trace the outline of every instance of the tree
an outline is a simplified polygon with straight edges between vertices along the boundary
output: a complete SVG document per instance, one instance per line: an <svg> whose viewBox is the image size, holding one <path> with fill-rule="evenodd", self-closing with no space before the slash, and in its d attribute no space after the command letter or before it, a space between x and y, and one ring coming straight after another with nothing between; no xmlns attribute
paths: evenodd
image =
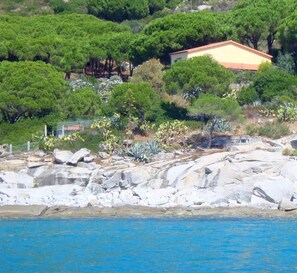
<svg viewBox="0 0 297 273"><path fill-rule="evenodd" d="M54 15L29 17L13 16L6 16L0 15L0 60L18 61L21 60L30 60L34 61L39 60L52 64L60 70L66 73L66 78L69 78L71 71L79 69L81 70L86 63L90 61L97 60L96 64L102 64L107 58L110 63L118 60L127 59L131 32L129 27L98 19L94 16L82 14L66 14L58 16ZM103 69L109 70L108 66ZM70 2L64 4L70 4Z"/></svg>
<svg viewBox="0 0 297 273"><path fill-rule="evenodd" d="M144 82L142 83L123 83L125 84L115 86L114 90L111 97L109 104L114 110L122 116L130 118L135 117L143 122L146 120L152 121L157 119L161 112L160 103L160 99L149 84Z"/></svg>
<svg viewBox="0 0 297 273"><path fill-rule="evenodd" d="M136 0L132 1L126 0L121 1L115 0L88 0L87 2L88 12L100 18L113 21L120 22L127 20L138 19L146 17L149 13L149 5L147 0Z"/></svg>
<svg viewBox="0 0 297 273"><path fill-rule="evenodd" d="M2 116L4 122L14 123L23 118L43 117L59 109L59 100L65 95L67 88L67 84L63 79L63 75L50 65L42 62L33 62L29 61L21 62L10 62L4 61L0 63L0 109Z"/></svg>
<svg viewBox="0 0 297 273"><path fill-rule="evenodd" d="M95 116L100 114L101 112L101 105L102 103L100 95L97 94L92 90L88 88L84 88L73 91L69 91L65 96L62 102L63 110L64 115L65 113L67 118L77 118L87 116Z"/></svg>
<svg viewBox="0 0 297 273"><path fill-rule="evenodd" d="M250 87L254 88L262 102L267 102L271 101L274 97L279 96L285 96L289 97L293 99L297 99L297 77L291 74L290 74L283 70L276 67L271 67L271 68L260 71L256 74L252 86Z"/></svg>
<svg viewBox="0 0 297 273"><path fill-rule="evenodd" d="M170 94L179 94L189 99L198 96L202 92L207 93L211 93L216 95L221 96L229 90L229 86L234 76L232 72L220 65L214 60L208 56L200 56L202 57L197 57L187 60L178 62L172 65L171 69L168 69L165 73L164 78L166 91Z"/></svg>
<svg viewBox="0 0 297 273"><path fill-rule="evenodd" d="M244 0L237 3L232 10L230 19L231 19L230 23L233 27L233 32L241 42L257 49L262 42L265 41L269 53L272 54L272 47L275 40L278 29L284 19L291 11L290 5L291 0L288 1L284 0Z"/></svg>
<svg viewBox="0 0 297 273"><path fill-rule="evenodd" d="M177 50L195 47L205 45L214 42L223 41L226 37L226 30L223 18L226 15L207 12L198 12L196 13L185 13L187 14L178 13L154 20L143 29L135 38L131 43L130 58L135 65L140 64L147 60L154 58L158 58L162 62L169 63L169 53Z"/></svg>
<svg viewBox="0 0 297 273"><path fill-rule="evenodd" d="M294 74L296 70L296 65L295 67L294 59L291 55L287 53L283 54L280 52L277 57L277 63L276 63L279 68L285 71L290 74Z"/></svg>
<svg viewBox="0 0 297 273"><path fill-rule="evenodd" d="M296 65L297 63L297 34L296 36L297 30L297 10L294 11L296 12L292 12L292 14L286 18L281 26L280 25L279 32L279 36L281 43L283 51L286 52L291 53L295 60ZM297 9L297 5L295 2L296 6L296 10Z"/></svg>
<svg viewBox="0 0 297 273"><path fill-rule="evenodd" d="M226 119L230 121L238 119L241 113L241 109L236 101L230 98L222 98L209 94L204 94L194 101L193 105L188 108L189 114L191 116L197 116L202 115L206 116L210 123L208 143L208 148L212 147L211 146L214 129L218 122L222 119Z"/></svg>
<svg viewBox="0 0 297 273"><path fill-rule="evenodd" d="M146 82L150 84L156 93L160 94L163 90L164 85L163 78L163 69L165 67L161 64L159 60L155 59L151 59L136 67L133 72L133 76L132 76L130 81L135 83Z"/></svg>

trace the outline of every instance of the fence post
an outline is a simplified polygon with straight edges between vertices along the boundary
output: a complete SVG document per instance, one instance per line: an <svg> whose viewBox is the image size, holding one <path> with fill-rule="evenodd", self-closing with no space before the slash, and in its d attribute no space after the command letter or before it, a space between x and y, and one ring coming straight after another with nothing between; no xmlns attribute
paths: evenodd
<svg viewBox="0 0 297 273"><path fill-rule="evenodd" d="M11 156L12 152L12 144L9 144L9 153Z"/></svg>
<svg viewBox="0 0 297 273"><path fill-rule="evenodd" d="M27 150L29 153L30 149L30 141L28 141L27 144Z"/></svg>
<svg viewBox="0 0 297 273"><path fill-rule="evenodd" d="M64 125L62 125L62 138L64 136L65 132Z"/></svg>
<svg viewBox="0 0 297 273"><path fill-rule="evenodd" d="M44 128L44 141L46 141L47 135L47 125L45 125Z"/></svg>

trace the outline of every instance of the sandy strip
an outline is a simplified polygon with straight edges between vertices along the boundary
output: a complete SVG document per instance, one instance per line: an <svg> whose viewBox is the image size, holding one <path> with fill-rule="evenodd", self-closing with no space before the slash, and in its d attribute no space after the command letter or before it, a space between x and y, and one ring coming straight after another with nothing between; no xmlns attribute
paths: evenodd
<svg viewBox="0 0 297 273"><path fill-rule="evenodd" d="M48 207L40 205L30 205L26 206L18 205L7 205L0 207L0 218L27 217L57 218L62 217L293 217L297 217L297 210L289 211L271 210L245 207L229 208L186 208L182 207L168 208L154 208L146 207L124 206L111 208L87 207L66 207L60 206Z"/></svg>

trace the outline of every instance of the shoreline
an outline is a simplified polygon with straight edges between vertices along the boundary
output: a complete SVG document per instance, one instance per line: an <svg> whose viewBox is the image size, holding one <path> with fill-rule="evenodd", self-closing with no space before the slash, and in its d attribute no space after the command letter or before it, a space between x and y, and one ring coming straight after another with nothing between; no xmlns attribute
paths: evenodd
<svg viewBox="0 0 297 273"><path fill-rule="evenodd" d="M248 207L222 207L212 208L208 207L198 208L182 207L160 208L148 207L130 206L108 207L75 207L57 206L49 207L42 205L6 205L0 207L0 220L6 218L86 218L90 217L99 218L123 218L127 217L138 218L149 218L154 217L161 218L174 217L178 218L187 217L199 218L206 217L226 218L265 217L297 217L297 210L287 211L268 209L263 209Z"/></svg>

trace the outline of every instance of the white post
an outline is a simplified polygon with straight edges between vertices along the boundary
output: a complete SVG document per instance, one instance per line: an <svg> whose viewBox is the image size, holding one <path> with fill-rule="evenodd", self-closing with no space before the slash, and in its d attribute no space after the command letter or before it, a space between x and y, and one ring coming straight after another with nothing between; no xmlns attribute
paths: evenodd
<svg viewBox="0 0 297 273"><path fill-rule="evenodd" d="M30 141L28 141L27 144L27 150L29 153L30 149Z"/></svg>
<svg viewBox="0 0 297 273"><path fill-rule="evenodd" d="M12 144L9 144L9 153L11 156L12 152Z"/></svg>
<svg viewBox="0 0 297 273"><path fill-rule="evenodd" d="M62 138L65 134L64 125L62 125Z"/></svg>
<svg viewBox="0 0 297 273"><path fill-rule="evenodd" d="M47 135L47 125L45 125L44 128L44 141L46 141Z"/></svg>

